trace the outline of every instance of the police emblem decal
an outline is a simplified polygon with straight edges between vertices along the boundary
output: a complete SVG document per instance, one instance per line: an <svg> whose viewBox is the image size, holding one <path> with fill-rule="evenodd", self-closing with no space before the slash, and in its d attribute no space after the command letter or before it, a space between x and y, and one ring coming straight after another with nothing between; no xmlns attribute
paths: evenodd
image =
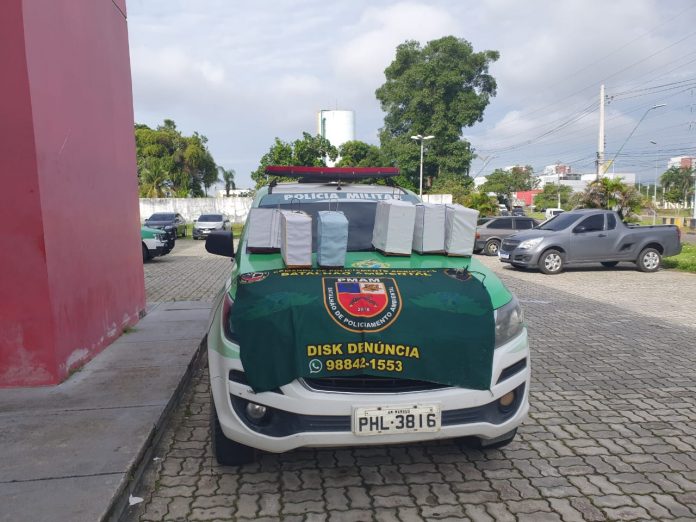
<svg viewBox="0 0 696 522"><path fill-rule="evenodd" d="M400 313L402 304L397 284L393 278L375 277L322 277L325 307L332 319L345 329L356 332L377 332L385 329L391 325Z"/></svg>

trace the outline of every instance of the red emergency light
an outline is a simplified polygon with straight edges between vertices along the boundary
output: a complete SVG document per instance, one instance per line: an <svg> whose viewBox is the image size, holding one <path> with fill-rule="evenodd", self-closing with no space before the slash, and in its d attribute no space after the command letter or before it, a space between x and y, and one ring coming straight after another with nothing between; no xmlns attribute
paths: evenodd
<svg viewBox="0 0 696 522"><path fill-rule="evenodd" d="M319 167L297 166L267 166L265 170L265 174L293 178L309 178L328 181L333 180L347 180L367 178L387 178L397 176L400 172L398 168L392 167Z"/></svg>

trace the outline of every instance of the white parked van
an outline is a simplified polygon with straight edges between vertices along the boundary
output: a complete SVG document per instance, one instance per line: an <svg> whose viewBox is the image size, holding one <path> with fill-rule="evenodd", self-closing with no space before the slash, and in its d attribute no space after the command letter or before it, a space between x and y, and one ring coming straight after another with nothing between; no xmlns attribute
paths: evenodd
<svg viewBox="0 0 696 522"><path fill-rule="evenodd" d="M546 219L549 219L559 214L564 212L564 210L560 208L550 208L546 209L545 214Z"/></svg>

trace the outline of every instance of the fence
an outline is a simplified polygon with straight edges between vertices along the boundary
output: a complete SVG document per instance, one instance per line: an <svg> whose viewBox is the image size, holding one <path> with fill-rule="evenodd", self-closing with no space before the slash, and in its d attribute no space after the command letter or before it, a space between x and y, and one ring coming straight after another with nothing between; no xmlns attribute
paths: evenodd
<svg viewBox="0 0 696 522"><path fill-rule="evenodd" d="M181 214L189 223L203 214L223 214L229 217L232 223L244 223L253 201L252 197L220 197L212 198L140 198L140 216L142 221L154 213L159 212L175 212Z"/></svg>

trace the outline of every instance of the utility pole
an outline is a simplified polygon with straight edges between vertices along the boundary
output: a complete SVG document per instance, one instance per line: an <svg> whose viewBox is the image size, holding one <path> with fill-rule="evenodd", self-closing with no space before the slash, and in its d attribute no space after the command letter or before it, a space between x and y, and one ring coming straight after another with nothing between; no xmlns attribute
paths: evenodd
<svg viewBox="0 0 696 522"><path fill-rule="evenodd" d="M597 162L597 181L603 173L605 144L605 87L603 83L600 88L599 124L598 148L596 164Z"/></svg>

